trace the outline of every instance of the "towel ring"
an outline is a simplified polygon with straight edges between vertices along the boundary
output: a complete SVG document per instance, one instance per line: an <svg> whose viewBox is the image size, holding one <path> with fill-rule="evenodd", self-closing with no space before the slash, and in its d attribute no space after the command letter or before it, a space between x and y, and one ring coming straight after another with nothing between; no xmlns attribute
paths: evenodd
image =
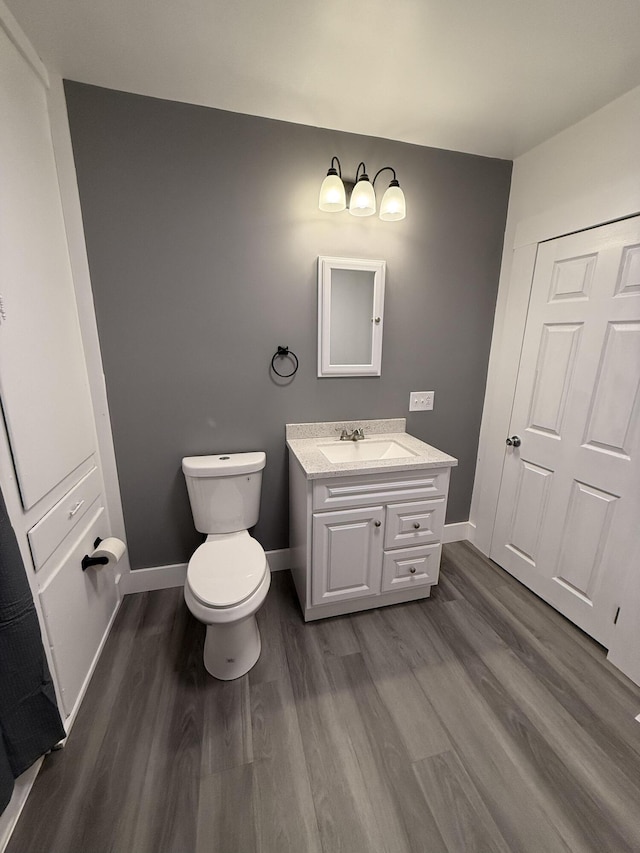
<svg viewBox="0 0 640 853"><path fill-rule="evenodd" d="M271 362L271 367L275 374L283 378L288 378L293 376L297 372L299 364L297 356L291 351L290 351L288 347L278 346L277 352L273 356ZM294 362L294 368L290 373L286 374L280 373L275 366L275 360L280 357L290 357Z"/></svg>

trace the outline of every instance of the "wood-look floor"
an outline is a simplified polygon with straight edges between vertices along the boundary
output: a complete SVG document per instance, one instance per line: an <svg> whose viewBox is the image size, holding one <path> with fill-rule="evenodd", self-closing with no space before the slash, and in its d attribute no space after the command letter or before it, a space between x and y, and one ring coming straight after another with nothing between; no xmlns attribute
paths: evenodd
<svg viewBox="0 0 640 853"><path fill-rule="evenodd" d="M640 724L633 719L640 711L640 691L607 663L602 649L465 542L445 547L440 583L431 599L304 625L288 571L277 573L259 620L263 643L262 658L248 676L227 684L208 677L202 663L204 628L187 612L180 588L126 597L64 751L48 756L9 845L7 853L255 853L418 853L543 853L640 851Z"/></svg>

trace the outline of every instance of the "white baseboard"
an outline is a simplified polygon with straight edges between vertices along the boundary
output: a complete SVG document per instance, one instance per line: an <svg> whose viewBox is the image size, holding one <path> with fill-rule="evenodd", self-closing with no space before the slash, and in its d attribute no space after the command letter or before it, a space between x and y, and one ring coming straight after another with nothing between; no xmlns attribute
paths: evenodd
<svg viewBox="0 0 640 853"><path fill-rule="evenodd" d="M186 578L187 563L182 563L134 570L123 573L119 581L119 585L122 595L183 586Z"/></svg>
<svg viewBox="0 0 640 853"><path fill-rule="evenodd" d="M442 541L445 544L461 541L472 540L472 536L475 526L468 522L462 522L446 524L445 523Z"/></svg>
<svg viewBox="0 0 640 853"><path fill-rule="evenodd" d="M122 574L119 580L119 587L122 595L183 586L186 578L187 563L182 563L135 570ZM469 521L449 524L444 525L443 544L460 541L471 540L476 526ZM290 548L265 552L272 572L290 568Z"/></svg>
<svg viewBox="0 0 640 853"><path fill-rule="evenodd" d="M182 563L135 570L122 574L119 581L119 588L123 595L135 593L183 586L186 579L187 563ZM265 552L271 572L288 569L290 565L290 552L288 548Z"/></svg>
<svg viewBox="0 0 640 853"><path fill-rule="evenodd" d="M187 563L182 563L135 570L122 574L119 580L119 588L123 595L135 593L183 586L186 578ZM471 540L476 526L470 522L460 522L444 525L443 544L459 541ZM272 572L290 568L290 548L265 552Z"/></svg>
<svg viewBox="0 0 640 853"><path fill-rule="evenodd" d="M468 523L468 541L475 545L476 539L476 524L470 520Z"/></svg>
<svg viewBox="0 0 640 853"><path fill-rule="evenodd" d="M289 569L291 562L290 549L280 549L266 552L267 558L271 572Z"/></svg>

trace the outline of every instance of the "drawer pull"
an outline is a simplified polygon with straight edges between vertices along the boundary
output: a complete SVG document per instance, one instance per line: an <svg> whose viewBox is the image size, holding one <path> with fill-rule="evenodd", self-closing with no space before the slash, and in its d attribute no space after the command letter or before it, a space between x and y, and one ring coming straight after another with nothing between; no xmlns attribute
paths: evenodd
<svg viewBox="0 0 640 853"><path fill-rule="evenodd" d="M83 505L85 501L83 500L78 501L74 507L70 510L68 515L70 519L71 518L75 516Z"/></svg>
<svg viewBox="0 0 640 853"><path fill-rule="evenodd" d="M414 526L415 529L420 529L420 524L419 522L415 522L413 526Z"/></svg>
<svg viewBox="0 0 640 853"><path fill-rule="evenodd" d="M379 528L381 525L381 521L377 520L374 523L375 527Z"/></svg>
<svg viewBox="0 0 640 853"><path fill-rule="evenodd" d="M411 574L415 574L416 573L416 569L413 565L409 570Z"/></svg>

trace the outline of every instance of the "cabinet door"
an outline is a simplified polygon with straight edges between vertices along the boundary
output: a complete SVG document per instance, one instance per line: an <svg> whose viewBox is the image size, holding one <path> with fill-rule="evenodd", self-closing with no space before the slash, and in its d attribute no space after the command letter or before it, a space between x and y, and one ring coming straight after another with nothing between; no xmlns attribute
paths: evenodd
<svg viewBox="0 0 640 853"><path fill-rule="evenodd" d="M76 308L44 86L0 28L0 163L2 167L2 190L0 194L0 388L3 415L6 422L23 505L28 510L94 452L93 425L87 377Z"/></svg>
<svg viewBox="0 0 640 853"><path fill-rule="evenodd" d="M103 507L98 507L87 514L88 519L78 525L65 539L56 554L60 553L59 561L40 588L39 595L46 627L47 637L51 645L56 677L66 715L71 714L94 662L117 604L117 592L113 579L112 566L97 566L81 571L81 562L84 555L91 553L96 537L105 538L109 530ZM41 574L48 574L48 568L44 568Z"/></svg>
<svg viewBox="0 0 640 853"><path fill-rule="evenodd" d="M382 506L315 514L313 518L312 597L313 605L379 594L383 554L382 547L384 511Z"/></svg>

